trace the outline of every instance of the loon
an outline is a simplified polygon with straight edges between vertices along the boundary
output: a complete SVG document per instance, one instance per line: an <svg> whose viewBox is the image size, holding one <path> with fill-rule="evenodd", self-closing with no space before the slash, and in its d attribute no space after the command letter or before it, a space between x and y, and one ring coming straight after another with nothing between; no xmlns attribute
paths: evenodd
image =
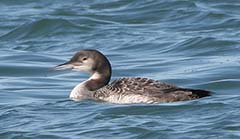
<svg viewBox="0 0 240 139"><path fill-rule="evenodd" d="M108 59L100 52L96 50L90 49L85 49L78 52L67 62L54 67L55 70L71 69L77 71L82 71L87 72L91 75L89 79L75 86L71 92L69 97L73 100L78 101L88 99L118 104L143 103L162 103L171 102L192 100L212 95L210 91L177 87L177 86L151 79L138 77L125 77L115 80L109 84L112 72L111 65Z"/></svg>

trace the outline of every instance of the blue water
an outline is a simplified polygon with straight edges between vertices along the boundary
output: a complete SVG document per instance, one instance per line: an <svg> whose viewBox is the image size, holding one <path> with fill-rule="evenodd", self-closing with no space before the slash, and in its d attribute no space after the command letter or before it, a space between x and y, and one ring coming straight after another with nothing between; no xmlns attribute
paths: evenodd
<svg viewBox="0 0 240 139"><path fill-rule="evenodd" d="M162 138L193 139L207 138L216 139L240 139L240 133L240 44L240 1L234 0L113 0L71 0L65 1L27 0L23 1L1 0L0 5L0 118L0 139L80 139L130 139ZM119 105L89 101L75 102L68 99L69 93L74 86L89 76L83 73L66 71L54 72L51 68L68 60L75 52L85 48L97 49L103 53L110 59L113 69L112 80L124 76L141 76L163 81L183 87L196 88L210 90L215 92L214 96L192 101L149 105L144 104L124 105Z"/></svg>

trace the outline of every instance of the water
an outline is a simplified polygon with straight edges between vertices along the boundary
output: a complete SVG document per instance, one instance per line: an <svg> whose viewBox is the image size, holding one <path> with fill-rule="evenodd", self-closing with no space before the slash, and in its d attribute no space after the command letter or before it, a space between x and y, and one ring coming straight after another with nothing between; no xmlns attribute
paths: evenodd
<svg viewBox="0 0 240 139"><path fill-rule="evenodd" d="M0 5L0 101L0 139L7 139L47 138L56 139L77 139L82 138L86 139L101 138L107 139L150 138L176 138L180 139L203 138L212 138L221 139L240 138L240 109L240 97L239 93L240 79L240 2L233 0L226 1L222 0L158 0L147 0L143 1L131 0L97 0L81 1L75 0L61 1L29 0L23 1L1 0ZM51 70L52 67L66 61L77 51L86 48L97 49L104 53L111 61L113 69L113 75L112 80L123 76L141 76L163 81L185 87L205 89L215 91L214 96L193 101L148 105L144 104L124 105L109 104L90 101L76 102L67 99L72 87L89 77L83 73L63 71L57 72Z"/></svg>

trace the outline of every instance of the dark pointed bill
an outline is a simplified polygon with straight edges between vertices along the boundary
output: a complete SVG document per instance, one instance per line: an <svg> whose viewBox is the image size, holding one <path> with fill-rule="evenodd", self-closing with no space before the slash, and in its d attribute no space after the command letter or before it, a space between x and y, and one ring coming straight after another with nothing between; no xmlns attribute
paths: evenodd
<svg viewBox="0 0 240 139"><path fill-rule="evenodd" d="M61 64L53 68L53 70L62 70L69 69L73 69L74 65L72 63L68 62Z"/></svg>

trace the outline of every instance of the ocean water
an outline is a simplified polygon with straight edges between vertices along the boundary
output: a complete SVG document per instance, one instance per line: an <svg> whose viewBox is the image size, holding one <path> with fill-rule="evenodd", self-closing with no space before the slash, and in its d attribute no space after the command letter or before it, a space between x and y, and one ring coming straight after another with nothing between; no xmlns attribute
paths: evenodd
<svg viewBox="0 0 240 139"><path fill-rule="evenodd" d="M234 0L113 0L66 0L62 1L54 0L27 0L23 1L1 0L0 5L0 131L0 139L118 139L199 139L203 138L220 139L240 139L240 29L240 1ZM88 101L76 102L69 100L68 96L72 88L80 82L85 80L89 76L83 73L67 71L53 71L51 68L68 60L75 52L86 48L99 50L109 58L112 64L113 72L112 80L124 76L137 76L151 78L184 87L204 89L215 92L213 96L192 101L156 104L144 104L120 105Z"/></svg>

